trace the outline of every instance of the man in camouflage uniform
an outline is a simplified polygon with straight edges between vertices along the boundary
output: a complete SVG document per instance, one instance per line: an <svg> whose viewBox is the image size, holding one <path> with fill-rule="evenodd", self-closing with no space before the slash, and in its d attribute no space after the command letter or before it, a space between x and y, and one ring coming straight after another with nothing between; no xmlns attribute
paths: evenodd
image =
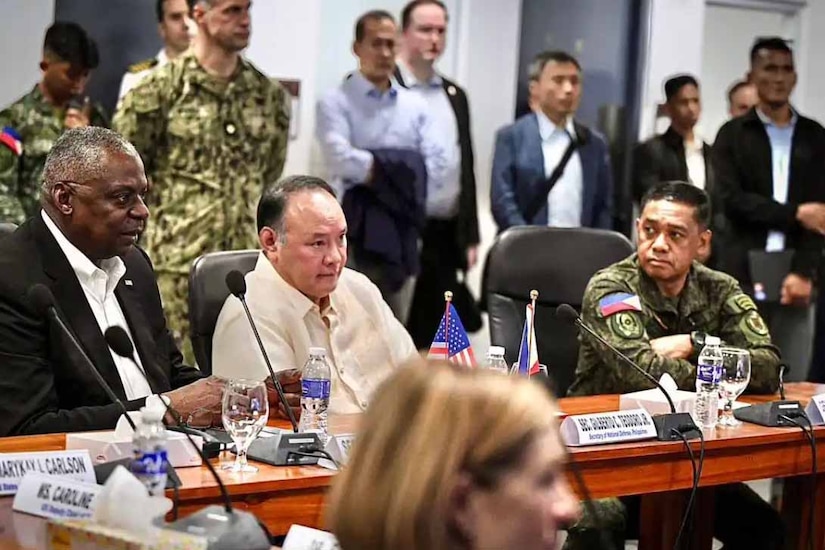
<svg viewBox="0 0 825 550"><path fill-rule="evenodd" d="M687 183L669 182L656 185L648 191L642 201L642 211L637 223L638 238L637 253L596 273L586 288L582 310L582 320L656 379L667 372L683 390L695 390L695 364L706 334L719 336L726 344L747 349L751 355L752 377L747 391L758 393L773 393L778 389L780 361L779 354L755 305L732 277L705 267L695 259L709 250L711 238L709 229L710 203L705 192ZM716 506L715 537L732 548L767 549L782 548L783 530L777 511L742 483L716 487ZM641 375L628 367L612 352L582 332L576 378L569 391L570 396L632 392L650 388L650 383ZM624 548L624 539L637 538L639 497L595 501L602 524L619 548ZM587 515L570 530L566 549L598 548L598 534L593 528L593 517Z"/></svg>
<svg viewBox="0 0 825 550"><path fill-rule="evenodd" d="M40 65L43 75L41 81L29 92L0 113L0 210L0 222L20 223L38 211L42 173L46 157L57 138L67 129L91 125L108 127L108 120L100 106L91 104L83 94L90 73L98 64L98 51L95 43L80 26L74 23L57 22L47 30Z"/></svg>
<svg viewBox="0 0 825 550"><path fill-rule="evenodd" d="M122 99L114 119L114 128L134 144L143 157L153 186L148 198L153 214L142 243L153 259L169 323L183 338L188 332L187 305L189 269L198 256L209 252L257 247L254 206L265 185L278 180L284 166L289 124L287 92L277 83L269 79L239 54L248 45L250 30L249 0L198 0L192 14L199 29L190 50L145 78ZM187 354L191 360L190 346L186 344Z"/></svg>

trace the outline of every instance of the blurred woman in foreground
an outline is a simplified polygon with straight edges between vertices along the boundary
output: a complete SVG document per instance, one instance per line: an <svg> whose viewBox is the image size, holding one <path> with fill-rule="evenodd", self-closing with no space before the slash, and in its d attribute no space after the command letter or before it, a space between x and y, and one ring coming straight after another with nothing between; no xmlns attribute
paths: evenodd
<svg viewBox="0 0 825 550"><path fill-rule="evenodd" d="M338 538L343 550L391 549L398 550L483 549L556 549L559 530L576 521L579 511L578 502L568 487L564 472L565 450L559 436L554 404L543 386L520 377L509 377L480 369L468 370L441 363L404 367L379 388L360 425L359 434L348 464L336 480L330 495L327 526Z"/></svg>

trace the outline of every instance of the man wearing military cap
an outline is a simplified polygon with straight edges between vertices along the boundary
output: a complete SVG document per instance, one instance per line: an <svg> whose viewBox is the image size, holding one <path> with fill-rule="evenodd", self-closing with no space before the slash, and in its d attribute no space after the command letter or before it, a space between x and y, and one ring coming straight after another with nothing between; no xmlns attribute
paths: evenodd
<svg viewBox="0 0 825 550"><path fill-rule="evenodd" d="M747 390L752 393L774 393L779 385L780 356L770 337L768 329L751 298L742 291L734 278L705 266L696 260L708 251L711 243L709 198L703 190L685 182L667 182L654 185L643 197L637 227L638 236L637 253L596 273L586 287L581 314L584 322L656 379L667 372L683 390L695 390L697 358L707 334L721 337L726 344L750 351L752 376ZM746 485L739 483L715 487L715 509L714 536L728 548L768 549L781 548L784 532L779 514ZM572 395L616 394L651 388L647 379L623 363L613 352L582 332L575 380L568 391ZM624 540L638 537L639 497L595 500L603 524L618 547L624 547ZM592 516L587 514L570 530L565 549L570 550L597 547L599 539Z"/></svg>
<svg viewBox="0 0 825 550"><path fill-rule="evenodd" d="M33 89L0 113L0 222L20 223L38 211L42 173L46 157L57 138L67 129L86 126L108 126L108 119L102 108L83 95L91 71L97 67L99 59L96 44L78 24L66 22L55 22L46 32L40 66L42 77Z"/></svg>
<svg viewBox="0 0 825 550"><path fill-rule="evenodd" d="M264 186L279 179L285 162L289 121L287 93L281 85L269 78L240 55L250 42L250 0L196 0L192 14L198 30L190 49L179 57L146 77L121 100L114 121L114 128L134 145L142 156L153 186L148 199L154 215L141 242L153 259L169 324L184 338L188 332L187 311L188 275L192 262L206 252L257 247L255 206ZM191 347L184 345L187 356Z"/></svg>
<svg viewBox="0 0 825 550"><path fill-rule="evenodd" d="M158 31L163 43L163 47L155 57L132 64L124 75L122 79L118 96L119 100L138 83L154 70L163 66L180 55L189 47L191 39L190 32L190 4L195 0L156 0L155 10L158 21Z"/></svg>

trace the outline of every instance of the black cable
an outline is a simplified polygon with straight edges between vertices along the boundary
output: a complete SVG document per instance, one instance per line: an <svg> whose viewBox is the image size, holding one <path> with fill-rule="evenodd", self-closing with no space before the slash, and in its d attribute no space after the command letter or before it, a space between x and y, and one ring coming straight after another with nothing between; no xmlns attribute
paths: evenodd
<svg viewBox="0 0 825 550"><path fill-rule="evenodd" d="M616 550L616 546L608 535L603 525L600 517L593 503L588 489L584 481L577 463L568 452L568 459L567 463L572 472L583 497L583 505L592 518L594 527L597 531L601 540L603 550Z"/></svg>
<svg viewBox="0 0 825 550"><path fill-rule="evenodd" d="M287 460L293 455L316 458L326 458L329 460L340 470L341 466L328 452L319 449L312 451L308 452L298 451L291 451L293 450L287 452Z"/></svg>
<svg viewBox="0 0 825 550"><path fill-rule="evenodd" d="M173 499L172 518L172 522L177 521L179 512L179 498L180 500L179 484L175 483L173 486Z"/></svg>
<svg viewBox="0 0 825 550"><path fill-rule="evenodd" d="M679 550L682 540L682 535L693 511L693 503L696 499L696 493L699 489L699 480L702 476L702 467L705 461L705 438L701 430L694 428L682 431L672 428L669 432L682 440L690 458L690 464L693 471L693 486L690 491L690 496L687 503L678 534L676 536L676 541L673 545L674 550ZM699 449L699 466L696 465L696 458L688 440L685 436L684 431L695 431L699 433L700 444Z"/></svg>
<svg viewBox="0 0 825 550"><path fill-rule="evenodd" d="M815 519L815 509L817 478L817 452L815 438L813 434L813 427L809 417L802 410L794 413L794 417L782 415L778 417L800 428L808 440L811 448L812 461L811 476L811 494L809 508L808 547L812 550L814 549ZM807 426L795 419L795 417L804 418L807 423Z"/></svg>

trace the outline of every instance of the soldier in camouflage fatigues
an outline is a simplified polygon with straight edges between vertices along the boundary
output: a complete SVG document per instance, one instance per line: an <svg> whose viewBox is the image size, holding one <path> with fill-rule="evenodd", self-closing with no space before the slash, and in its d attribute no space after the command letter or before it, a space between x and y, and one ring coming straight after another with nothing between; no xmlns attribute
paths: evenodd
<svg viewBox="0 0 825 550"><path fill-rule="evenodd" d="M708 268L694 260L700 252L709 250L710 234L707 229L710 217L709 200L704 192L686 183L675 182L655 185L645 197L637 226L639 237L637 253L597 273L586 287L581 314L584 322L656 379L667 372L683 390L695 390L696 362L705 334L719 336L726 344L747 349L751 355L752 377L747 391L758 393L773 393L778 389L780 360L779 354L755 305L732 277ZM742 483L716 488L716 510L724 520L715 522L715 537L734 548L781 548L783 529L779 516L768 504ZM651 388L647 379L627 366L612 352L582 332L575 380L569 391L569 395L587 395L631 392ZM625 538L636 538L638 523L638 496L620 499L602 499L594 502L602 524L621 549ZM592 515L585 513L581 521L570 529L566 550L593 548L599 539Z"/></svg>
<svg viewBox="0 0 825 550"><path fill-rule="evenodd" d="M38 211L42 173L46 157L55 141L66 129L83 125L108 126L107 116L99 105L89 103L84 108L74 103L85 99L76 96L83 93L89 73L99 62L95 43L78 25L71 23L55 23L46 32L41 66L43 78L32 90L0 113L0 131L6 128L0 147L0 222L20 223ZM18 154L12 143L14 133L19 136L23 154Z"/></svg>
<svg viewBox="0 0 825 550"><path fill-rule="evenodd" d="M121 100L114 118L114 128L135 145L142 156L152 185L148 201L152 214L141 242L153 260L169 323L183 337L188 336L188 275L193 261L199 256L209 252L257 247L255 205L265 185L279 180L284 165L288 138L288 96L283 88L238 55L235 72L226 80L210 76L196 56L198 41L215 40L214 33L200 29L191 50L146 77ZM237 0L225 0L210 7L202 2L196 5L195 19L201 27L205 11L221 9Z"/></svg>

